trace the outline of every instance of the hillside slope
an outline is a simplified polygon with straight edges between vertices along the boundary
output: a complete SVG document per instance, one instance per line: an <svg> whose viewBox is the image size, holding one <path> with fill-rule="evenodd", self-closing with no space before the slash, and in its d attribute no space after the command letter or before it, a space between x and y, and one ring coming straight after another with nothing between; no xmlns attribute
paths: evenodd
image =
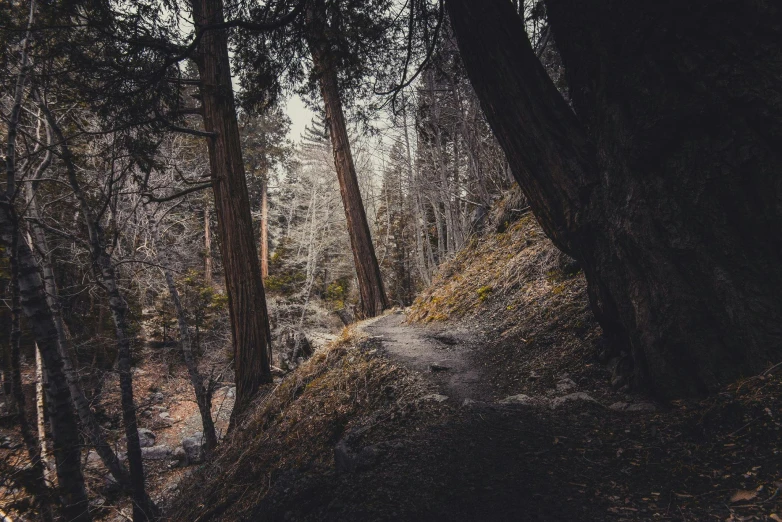
<svg viewBox="0 0 782 522"><path fill-rule="evenodd" d="M600 361L600 331L588 310L584 280L575 263L555 251L529 214L515 221L501 219L499 227L472 241L439 275L405 315L399 311L355 326L276 385L264 391L247 421L227 438L210 461L192 470L166 511L172 520L541 520L781 520L782 454L777 448L782 408L782 379L772 370L735 384L710 399L661 405L629 393L612 369L622 361Z"/></svg>
<svg viewBox="0 0 782 522"><path fill-rule="evenodd" d="M433 282L416 300L409 311L409 317L412 322L449 325L456 323L473 324L487 334L487 343L476 357L475 363L488 368L497 399L514 393L539 393L551 388L563 376L576 380L583 379L594 383L602 392L611 375L596 359L601 331L589 308L584 277L577 263L557 250L544 234L530 212L513 222L498 217L500 232L491 232L475 238L453 259L443 264Z"/></svg>

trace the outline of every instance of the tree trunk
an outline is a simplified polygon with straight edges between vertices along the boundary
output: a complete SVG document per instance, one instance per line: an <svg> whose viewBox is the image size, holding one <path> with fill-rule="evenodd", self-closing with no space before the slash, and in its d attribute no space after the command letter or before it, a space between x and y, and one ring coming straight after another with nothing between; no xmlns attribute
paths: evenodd
<svg viewBox="0 0 782 522"><path fill-rule="evenodd" d="M40 450L40 458L43 468L43 477L45 481L51 482L50 476L51 460L47 445L46 422L46 410L47 402L45 399L45 393L44 370L40 351L36 344L35 349L35 368L36 412L38 439Z"/></svg>
<svg viewBox="0 0 782 522"><path fill-rule="evenodd" d="M177 320L180 336L180 344L185 362L193 388L202 422L205 447L207 451L213 450L217 445L216 431L211 412L211 406L214 383L211 378L206 382L198 369L198 365L193 354L191 338L185 312L171 271L169 267L169 260L166 251L157 245L159 238L158 223L152 215L147 213L151 227L151 231L158 259L162 267L168 290L177 315Z"/></svg>
<svg viewBox="0 0 782 522"><path fill-rule="evenodd" d="M307 8L308 42L325 107L326 118L330 133L335 163L351 244L361 302L361 312L364 317L375 317L388 307L388 304L363 204L351 151L337 78L337 70L325 36L325 10L322 0Z"/></svg>
<svg viewBox="0 0 782 522"><path fill-rule="evenodd" d="M85 395L72 359L66 330L61 311L53 266L52 251L49 249L44 230L33 221L29 224L34 238L34 244L40 255L43 282L47 300L56 329L58 350L63 363L63 370L69 389L72 401L86 436L109 471L117 482L130 492L131 484L129 472L122 464L107 440L103 431L91 409L89 401ZM35 185L28 185L28 212L34 220L40 219L34 192ZM39 179L37 174L34 179Z"/></svg>
<svg viewBox="0 0 782 522"><path fill-rule="evenodd" d="M159 511L146 493L144 472L133 391L131 368L132 355L131 350L131 341L127 320L128 306L118 286L115 268L106 247L105 235L103 229L79 183L74 158L66 138L54 116L46 105L36 96L41 110L44 114L58 144L61 159L65 165L69 184L76 198L88 232L88 245L95 275L103 284L112 314L117 342L117 369L119 377L123 423L126 437L128 462L133 501L133 516L134 522L158 519Z"/></svg>
<svg viewBox="0 0 782 522"><path fill-rule="evenodd" d="M424 245L421 239L422 233L425 237L425 221L421 209L419 189L414 171L413 166L407 117L407 104L403 95L402 102L402 121L403 125L408 187L414 193L413 214L412 218L413 222L413 232L415 236L416 246L415 252L417 256L416 263L421 280L427 287L431 282L430 271L426 261ZM420 226L423 219L424 225Z"/></svg>
<svg viewBox="0 0 782 522"><path fill-rule="evenodd" d="M19 371L19 310L23 311L28 318L49 374L48 392L52 409L52 434L62 511L67 519L78 522L90 520L88 501L80 464L80 452L78 427L71 408L69 391L65 383L62 366L56 347L56 333L34 258L27 243L21 240L19 217L14 206L14 201L18 194L16 186L16 163L15 144L30 63L29 56L32 39L32 29L35 13L35 2L31 1L26 34L21 47L20 69L16 79L13 103L8 121L7 143L5 156L6 176L6 191L0 195L0 241L10 252L12 279L12 306L15 325L10 336L12 369L14 385L19 387L15 394L18 400L24 396L18 393L21 389L21 375ZM35 455L37 448L26 440L32 459L36 481L44 482L40 456ZM45 519L50 519L48 499L44 498L46 486L43 482L41 490L42 513ZM25 423L23 401L19 411Z"/></svg>
<svg viewBox="0 0 782 522"><path fill-rule="evenodd" d="M19 240L17 248L11 250L16 252L15 261L18 265L18 283L21 309L25 314L32 328L48 374L47 392L51 405L51 420L53 447L58 478L60 499L63 513L68 520L79 521L89 521L88 501L80 464L80 448L79 431L71 405L71 399L62 368L62 362L57 349L57 332L47 304L45 291L32 253L25 242ZM18 232L16 215L9 199L5 194L0 194L0 242L9 249L14 243L13 236Z"/></svg>
<svg viewBox="0 0 782 522"><path fill-rule="evenodd" d="M215 428L211 413L211 403L213 388L213 383L211 379L206 384L204 378L200 373L195 359L192 352L192 346L185 315L171 271L165 267L165 277L168 289L177 314L181 346L185 363L188 370L202 421L205 449L211 452L217 445L217 440Z"/></svg>
<svg viewBox="0 0 782 522"><path fill-rule="evenodd" d="M40 507L42 519L49 522L53 519L51 507L50 491L46 483L46 473L42 450L44 440L36 438L26 413L26 399L24 395L21 368L20 340L21 336L20 323L21 307L19 281L18 244L19 239L17 230L11 244L10 255L11 274L10 285L11 309L12 315L9 339L10 343L12 382L13 395L16 404L20 430L30 460L30 464L32 468L30 490Z"/></svg>
<svg viewBox="0 0 782 522"><path fill-rule="evenodd" d="M212 287L212 275L213 271L212 264L212 245L211 238L210 215L210 210L208 204L204 204L204 214L204 283L206 287Z"/></svg>
<svg viewBox="0 0 782 522"><path fill-rule="evenodd" d="M261 193L261 209L260 232L260 251L261 273L262 279L265 280L268 276L268 263L269 259L268 238L268 177L265 175L262 180Z"/></svg>
<svg viewBox="0 0 782 522"><path fill-rule="evenodd" d="M592 308L611 342L632 354L634 382L664 398L700 394L715 389L743 375L755 374L780 359L782 348L782 274L778 269L782 247L782 162L778 153L782 146L782 60L780 8L772 3L700 0L682 5L672 2L547 0L549 19L562 55L578 119L560 96L533 53L521 21L506 0L446 0L466 69L489 121L541 225L558 246L580 260L587 277Z"/></svg>
<svg viewBox="0 0 782 522"><path fill-rule="evenodd" d="M205 130L215 134L208 142L209 156L220 237L220 245L231 317L236 389L236 402L231 418L231 427L246 410L261 384L271 382L271 340L266 303L253 230L236 114L232 89L227 42L227 30L210 30L203 33L196 61L199 69ZM191 0L196 28L223 22L223 0Z"/></svg>

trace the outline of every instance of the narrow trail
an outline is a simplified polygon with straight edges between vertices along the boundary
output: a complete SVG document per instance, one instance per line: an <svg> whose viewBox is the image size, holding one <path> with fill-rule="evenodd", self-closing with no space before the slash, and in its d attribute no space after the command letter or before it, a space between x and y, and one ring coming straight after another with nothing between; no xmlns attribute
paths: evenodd
<svg viewBox="0 0 782 522"><path fill-rule="evenodd" d="M470 362L471 352L480 346L483 341L481 333L475 330L470 331L463 327L447 329L417 326L406 323L406 316L400 311L364 323L360 329L381 342L383 349L389 358L404 366L422 373L437 384L442 394L459 403L467 399L482 401L490 401L491 395L480 369Z"/></svg>

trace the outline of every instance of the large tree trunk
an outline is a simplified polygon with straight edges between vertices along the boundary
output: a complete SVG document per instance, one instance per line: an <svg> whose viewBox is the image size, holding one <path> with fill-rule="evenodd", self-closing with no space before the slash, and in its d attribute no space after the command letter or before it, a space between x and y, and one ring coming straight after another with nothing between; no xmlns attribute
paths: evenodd
<svg viewBox="0 0 782 522"><path fill-rule="evenodd" d="M203 32L196 61L199 69L205 130L215 134L208 141L209 156L220 237L220 245L232 326L236 391L236 401L231 420L232 426L246 410L261 384L271 382L271 343L267 309L253 230L232 87L227 42L227 30L209 30ZM199 31L204 25L223 23L223 0L191 0L195 24Z"/></svg>
<svg viewBox="0 0 782 522"><path fill-rule="evenodd" d="M51 505L50 491L46 483L46 463L43 458L44 438L36 438L26 413L26 399L23 389L21 366L20 344L21 332L20 328L21 308L19 281L18 247L19 235L17 231L11 245L10 254L11 275L10 284L11 310L12 314L9 338L10 343L12 382L13 395L18 412L17 416L23 441L26 447L30 459L31 471L30 490L40 507L42 520L47 521L53 520Z"/></svg>
<svg viewBox="0 0 782 522"><path fill-rule="evenodd" d="M780 8L768 2L722 1L668 2L547 0L549 16L566 68L577 118L561 97L531 50L522 22L507 0L446 0L464 63L489 121L541 225L558 246L578 259L585 269L593 308L607 336L632 354L634 382L665 398L704 393L741 376L759 372L782 356L782 272L778 271L782 250L782 161L778 152L782 147L782 58Z"/></svg>
<svg viewBox="0 0 782 522"><path fill-rule="evenodd" d="M337 78L336 64L325 35L325 9L322 1L317 1L307 9L308 41L325 108L326 118L329 128L341 196L343 202L356 272L361 302L361 312L364 317L373 317L379 315L384 309L389 308L363 204L351 151Z"/></svg>
<svg viewBox="0 0 782 522"><path fill-rule="evenodd" d="M78 427L70 403L70 396L62 370L62 364L56 346L56 333L34 257L27 243L21 240L20 220L13 203L19 192L16 185L16 165L15 142L21 115L27 77L30 67L29 55L32 41L32 28L35 12L35 2L30 2L27 29L22 45L20 69L16 79L14 97L7 129L7 142L5 154L6 180L6 191L0 194L0 241L10 252L12 279L12 303L14 327L10 336L12 370L15 374L14 385L18 387L15 394L18 400L24 397L21 392L21 375L19 369L19 310L23 311L28 318L49 375L48 393L52 410L51 422L54 453L58 478L60 502L63 513L67 519L79 522L91 520L83 475L80 466L80 451ZM37 448L26 439L36 477L43 495L45 487L40 456L36 456ZM44 519L50 519L48 499L42 498ZM21 417L25 415L23 401L20 407Z"/></svg>

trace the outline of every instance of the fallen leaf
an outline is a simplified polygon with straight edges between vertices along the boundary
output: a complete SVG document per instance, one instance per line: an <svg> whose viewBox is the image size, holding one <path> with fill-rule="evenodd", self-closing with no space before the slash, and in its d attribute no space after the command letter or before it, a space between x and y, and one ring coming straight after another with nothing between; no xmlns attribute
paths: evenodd
<svg viewBox="0 0 782 522"><path fill-rule="evenodd" d="M747 501L754 499L758 494L756 491L748 490L738 490L730 497L730 502L734 503L738 502Z"/></svg>

